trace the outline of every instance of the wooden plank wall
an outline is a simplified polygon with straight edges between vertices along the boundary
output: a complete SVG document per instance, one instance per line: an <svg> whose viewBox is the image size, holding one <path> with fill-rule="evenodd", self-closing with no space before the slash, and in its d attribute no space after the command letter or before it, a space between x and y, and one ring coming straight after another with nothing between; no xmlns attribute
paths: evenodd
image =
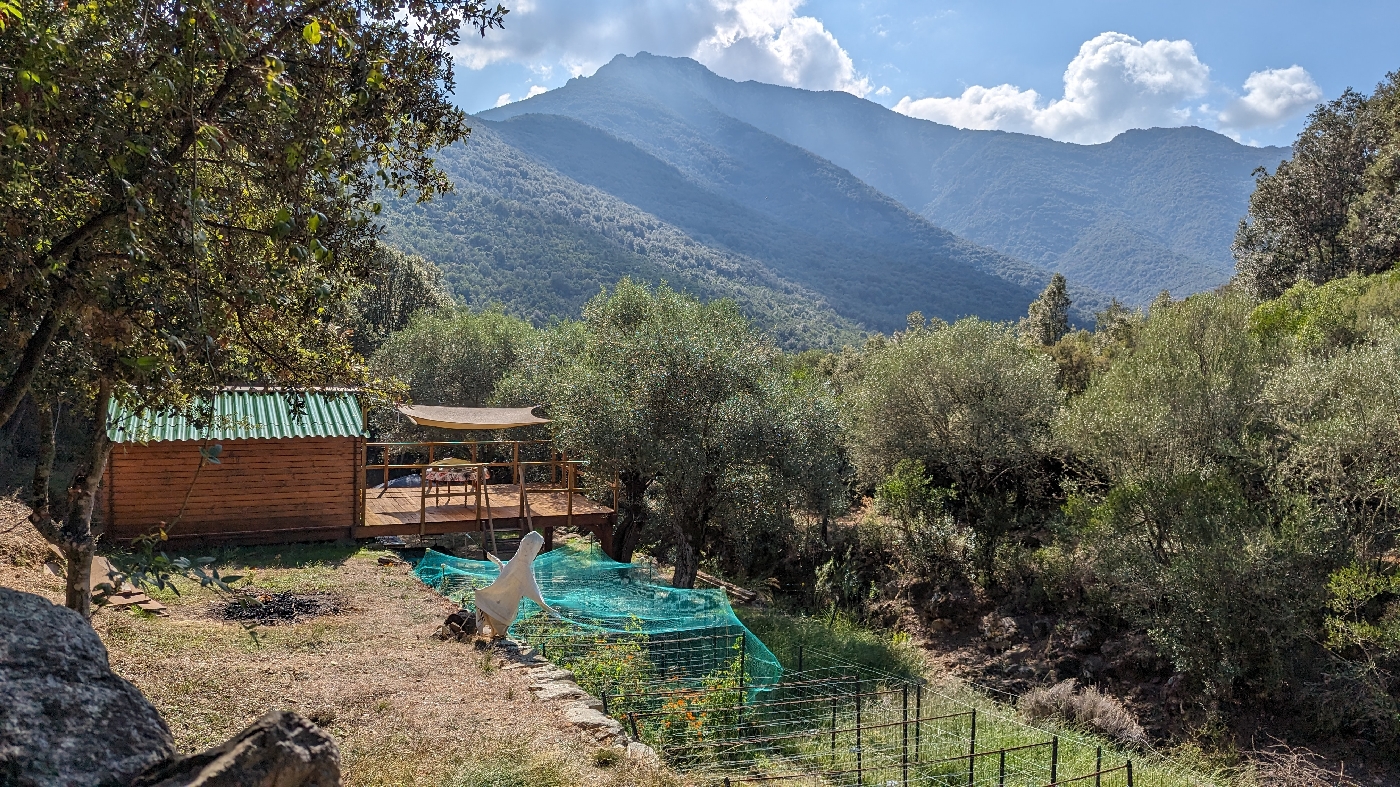
<svg viewBox="0 0 1400 787"><path fill-rule="evenodd" d="M206 464L195 479L201 443L190 441L114 445L106 474L108 539L127 540L153 531L161 521L173 523L188 492L190 498L183 517L170 533L172 539L253 543L270 543L349 537L357 515L357 441L353 438L293 438L274 440L223 440L219 464Z"/></svg>

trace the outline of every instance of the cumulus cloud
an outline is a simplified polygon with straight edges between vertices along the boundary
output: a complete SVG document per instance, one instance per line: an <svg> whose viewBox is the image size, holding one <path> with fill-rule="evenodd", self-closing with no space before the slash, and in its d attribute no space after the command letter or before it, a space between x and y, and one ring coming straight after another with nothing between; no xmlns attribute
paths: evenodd
<svg viewBox="0 0 1400 787"><path fill-rule="evenodd" d="M465 38L457 53L459 61L469 69L480 69L497 62L519 62L547 80L558 67L573 76L588 75L617 54L646 50L656 54L693 57L721 75L820 90L842 90L863 96L873 89L868 80L857 73L850 56L817 18L798 15L803 0L595 0L520 0L513 5L506 29L487 36Z"/></svg>
<svg viewBox="0 0 1400 787"><path fill-rule="evenodd" d="M526 95L518 99L514 99L510 93L501 94L496 100L495 107L500 107L518 100L522 100L534 97L549 91L548 89L540 85L532 85L529 89Z"/></svg>
<svg viewBox="0 0 1400 787"><path fill-rule="evenodd" d="M1020 131L1078 143L1100 143L1129 128L1182 125L1191 119L1191 110L1180 106L1183 101L1204 95L1210 87L1209 68L1199 60L1190 41L1149 40L1145 43L1122 33L1105 32L1084 43L1064 73L1064 97L1047 101L1035 90L1022 90L1008 83L993 87L971 86L959 96L915 99L905 96L893 109L905 114L965 128Z"/></svg>
<svg viewBox="0 0 1400 787"><path fill-rule="evenodd" d="M1322 99L1324 93L1308 72L1296 64L1287 68L1252 72L1244 83L1245 94L1231 102L1218 116L1222 129L1237 131L1276 126L1290 119Z"/></svg>

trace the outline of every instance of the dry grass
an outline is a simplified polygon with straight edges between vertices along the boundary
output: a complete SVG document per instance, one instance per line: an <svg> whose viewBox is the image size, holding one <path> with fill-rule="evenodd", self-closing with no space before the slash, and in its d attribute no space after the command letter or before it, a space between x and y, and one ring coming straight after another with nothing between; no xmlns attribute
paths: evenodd
<svg viewBox="0 0 1400 787"><path fill-rule="evenodd" d="M1032 722L1054 718L1102 734L1120 743L1134 745L1143 743L1146 739L1144 729L1121 702L1090 685L1079 690L1073 678L1048 687L1037 688L1023 694L1017 701L1017 709Z"/></svg>
<svg viewBox="0 0 1400 787"><path fill-rule="evenodd" d="M49 546L28 521L30 509L14 497L0 497L0 585L41 595L55 601L62 601L64 584L61 579L43 570L43 563L49 559Z"/></svg>
<svg viewBox="0 0 1400 787"><path fill-rule="evenodd" d="M1347 775L1344 766L1334 767L1316 754L1305 749L1289 747L1283 743L1247 754L1248 765L1242 781L1266 787L1359 787L1358 782Z"/></svg>
<svg viewBox="0 0 1400 787"><path fill-rule="evenodd" d="M346 785L440 785L451 787L483 784L658 785L675 783L670 773L628 760L604 768L593 764L595 747L563 722L557 709L529 693L523 674L490 652L429 637L453 606L416 581L403 567L379 567L374 554L353 546L312 545L227 551L219 555L221 571L248 575L243 583L264 589L331 593L343 612L287 625L249 628L216 615L220 594L183 582L180 595L156 594L171 610L168 619L109 609L97 612L93 623L109 649L113 669L136 684L164 715L182 751L194 751L222 742L273 706L298 711L323 725L340 743ZM61 599L62 582L42 571L42 553L34 549L24 523L0 541L0 584Z"/></svg>

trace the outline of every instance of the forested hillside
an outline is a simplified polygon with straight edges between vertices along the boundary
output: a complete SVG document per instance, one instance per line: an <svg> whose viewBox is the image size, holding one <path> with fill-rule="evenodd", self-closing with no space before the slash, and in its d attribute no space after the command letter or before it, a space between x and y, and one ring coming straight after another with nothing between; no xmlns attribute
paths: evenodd
<svg viewBox="0 0 1400 787"><path fill-rule="evenodd" d="M443 149L438 163L457 185L457 190L428 204L390 203L385 208L386 238L404 250L422 255L442 268L449 287L471 305L499 304L541 326L554 318L577 315L587 300L625 276L652 282L663 281L704 298L731 298L786 347L831 346L858 340L861 334L854 321L841 317L818 293L782 278L760 261L699 243L665 222L607 194L567 178L514 149L491 130L478 126L469 145Z"/></svg>
<svg viewBox="0 0 1400 787"><path fill-rule="evenodd" d="M735 161L716 154L711 163L747 186L734 190L745 202L703 185L637 146L565 117L531 116L500 124L478 123L471 142L442 151L440 163L458 191L428 205L390 204L387 223L389 240L442 266L453 289L474 304L497 302L541 325L556 316L575 316L588 298L625 275L651 282L662 280L701 297L730 297L788 347L835 346L859 339L859 332L897 330L911 310L950 320L969 315L1004 321L1020 316L1050 274L941 231L829 163L770 137L762 161Z"/></svg>
<svg viewBox="0 0 1400 787"><path fill-rule="evenodd" d="M636 143L710 189L775 213L785 211L824 225L832 216L817 211L807 189L778 188L789 181L744 182L744 177L768 172L773 136L815 154L946 230L1033 264L1066 273L1071 283L1143 305L1164 288L1179 296L1221 285L1231 274L1230 242L1253 186L1252 171L1259 166L1274 167L1290 153L1284 148L1249 148L1202 128L1132 130L1103 145L1081 146L1021 134L962 130L900 115L845 93L809 91L720 78L691 60L643 55L620 57L591 76L537 97L482 113L494 121L534 112L570 116ZM857 213L838 216L831 229L851 227L892 240L920 230L872 223L870 217ZM984 267L1015 278L1004 263L983 263Z"/></svg>

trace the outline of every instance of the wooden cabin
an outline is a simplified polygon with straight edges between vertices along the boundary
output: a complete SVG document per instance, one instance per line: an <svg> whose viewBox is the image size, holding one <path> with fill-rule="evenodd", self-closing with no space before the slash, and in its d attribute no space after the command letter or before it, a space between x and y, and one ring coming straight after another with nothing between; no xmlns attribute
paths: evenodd
<svg viewBox="0 0 1400 787"><path fill-rule="evenodd" d="M359 463L366 437L364 417L357 399L349 391L314 391L304 394L304 406L294 415L291 398L278 391L230 389L215 396L213 423L201 429L181 414L127 412L114 407L108 432L114 444L104 477L106 537L124 542L166 527L173 542L270 543L349 538L360 520ZM201 448L212 457L205 461Z"/></svg>
<svg viewBox="0 0 1400 787"><path fill-rule="evenodd" d="M590 530L609 550L614 511L584 496L579 478L583 464L557 453L544 441L479 440L412 443L368 442L363 411L351 390L308 391L295 414L291 397L277 391L229 388L214 397L212 423L198 426L181 414L111 411L109 435L114 444L103 482L106 538L124 542L165 529L171 542L264 543L475 533L482 548L496 549L497 538L516 539L529 530L539 530L551 546L556 527ZM405 407L399 410L413 422L440 428L496 432L548 422L525 408L508 409ZM418 482L392 488L384 482L408 474Z"/></svg>

